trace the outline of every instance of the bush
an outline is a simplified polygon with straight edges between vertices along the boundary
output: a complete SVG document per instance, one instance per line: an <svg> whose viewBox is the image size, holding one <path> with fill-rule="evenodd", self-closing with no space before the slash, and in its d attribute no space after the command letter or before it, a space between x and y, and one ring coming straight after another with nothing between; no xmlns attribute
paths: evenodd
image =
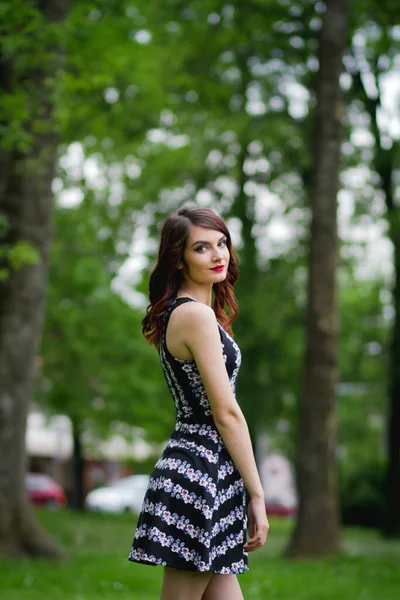
<svg viewBox="0 0 400 600"><path fill-rule="evenodd" d="M341 474L340 480L341 502L341 511L342 521L344 525L357 525L367 527L381 527L383 523L384 507L384 493L385 467L382 462L371 462L357 465L357 468L352 470L345 474Z"/></svg>

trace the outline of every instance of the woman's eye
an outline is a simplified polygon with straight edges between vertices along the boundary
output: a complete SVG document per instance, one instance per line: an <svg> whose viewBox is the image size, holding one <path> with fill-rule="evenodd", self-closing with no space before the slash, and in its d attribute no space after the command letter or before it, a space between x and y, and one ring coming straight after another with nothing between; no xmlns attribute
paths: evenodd
<svg viewBox="0 0 400 600"><path fill-rule="evenodd" d="M196 252L203 253L207 248L207 246L203 245L199 246L198 245L195 249ZM226 240L225 240L218 242L218 247L225 247L226 245Z"/></svg>

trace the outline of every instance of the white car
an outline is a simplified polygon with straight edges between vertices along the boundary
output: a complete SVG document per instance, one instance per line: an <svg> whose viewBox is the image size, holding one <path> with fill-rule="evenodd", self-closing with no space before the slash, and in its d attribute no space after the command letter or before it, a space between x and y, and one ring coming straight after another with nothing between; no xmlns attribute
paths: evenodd
<svg viewBox="0 0 400 600"><path fill-rule="evenodd" d="M134 475L124 478L109 486L95 489L88 494L85 501L85 505L88 509L116 513L130 512L135 513L139 513L141 509L145 493L148 485L149 479L149 475Z"/></svg>

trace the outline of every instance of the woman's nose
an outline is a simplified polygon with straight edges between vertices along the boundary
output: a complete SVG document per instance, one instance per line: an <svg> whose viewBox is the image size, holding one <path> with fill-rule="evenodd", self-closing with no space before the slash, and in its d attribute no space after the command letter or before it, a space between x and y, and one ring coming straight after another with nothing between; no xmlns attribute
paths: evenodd
<svg viewBox="0 0 400 600"><path fill-rule="evenodd" d="M215 260L219 260L224 257L223 253L223 250L220 248L215 248L213 254L214 261Z"/></svg>

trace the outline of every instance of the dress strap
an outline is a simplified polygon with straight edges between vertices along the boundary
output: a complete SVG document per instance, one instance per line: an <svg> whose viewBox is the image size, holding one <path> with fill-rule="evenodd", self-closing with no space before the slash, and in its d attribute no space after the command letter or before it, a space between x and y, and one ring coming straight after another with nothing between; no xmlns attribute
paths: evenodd
<svg viewBox="0 0 400 600"><path fill-rule="evenodd" d="M164 328L166 329L169 319L174 309L183 304L189 302L195 302L197 301L189 297L180 297L174 299L166 311L165 316Z"/></svg>

